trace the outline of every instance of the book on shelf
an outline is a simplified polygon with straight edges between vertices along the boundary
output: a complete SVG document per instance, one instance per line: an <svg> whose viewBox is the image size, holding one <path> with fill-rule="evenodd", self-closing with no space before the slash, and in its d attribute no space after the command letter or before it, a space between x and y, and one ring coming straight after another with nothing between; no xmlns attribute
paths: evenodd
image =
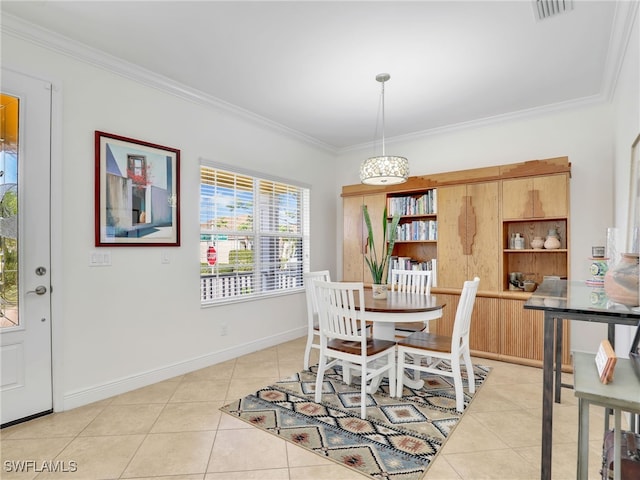
<svg viewBox="0 0 640 480"><path fill-rule="evenodd" d="M430 215L436 213L436 190L427 190L424 194L417 196L407 196L387 197L387 210L390 217L396 214L404 216L417 215Z"/></svg>
<svg viewBox="0 0 640 480"><path fill-rule="evenodd" d="M437 260L435 258L427 261L419 261L406 256L392 256L389 258L388 271L388 276L387 283L391 284L391 276L392 270L431 270L432 287L437 286L437 273L436 264Z"/></svg>
<svg viewBox="0 0 640 480"><path fill-rule="evenodd" d="M613 349L609 341L604 339L600 344L600 345L595 357L595 361L600 379L603 384L607 384L613 380L614 370L616 364L617 358Z"/></svg>

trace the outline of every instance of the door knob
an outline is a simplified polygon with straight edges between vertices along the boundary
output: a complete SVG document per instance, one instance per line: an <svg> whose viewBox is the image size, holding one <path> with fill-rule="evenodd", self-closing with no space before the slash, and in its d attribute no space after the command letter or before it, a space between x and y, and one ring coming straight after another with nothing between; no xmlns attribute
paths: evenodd
<svg viewBox="0 0 640 480"><path fill-rule="evenodd" d="M25 292L28 294L34 293L38 295L43 295L46 293L47 289L45 286L41 285L35 288L35 290Z"/></svg>

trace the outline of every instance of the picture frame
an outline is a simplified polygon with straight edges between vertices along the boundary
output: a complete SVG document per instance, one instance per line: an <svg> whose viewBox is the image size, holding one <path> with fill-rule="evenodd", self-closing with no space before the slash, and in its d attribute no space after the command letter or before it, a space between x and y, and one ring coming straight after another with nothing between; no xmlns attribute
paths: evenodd
<svg viewBox="0 0 640 480"><path fill-rule="evenodd" d="M125 246L137 247L142 246L180 246L180 150L173 148L100 131L95 131L95 247L108 246L112 247Z"/></svg>
<svg viewBox="0 0 640 480"><path fill-rule="evenodd" d="M627 251L631 253L639 253L640 245L640 153L640 135L639 133L632 144L631 153L630 180L627 238Z"/></svg>

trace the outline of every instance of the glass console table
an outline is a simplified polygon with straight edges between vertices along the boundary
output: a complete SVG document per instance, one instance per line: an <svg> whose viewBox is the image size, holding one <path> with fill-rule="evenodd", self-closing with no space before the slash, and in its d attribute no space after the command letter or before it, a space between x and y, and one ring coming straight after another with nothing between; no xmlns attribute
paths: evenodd
<svg viewBox="0 0 640 480"><path fill-rule="evenodd" d="M544 311L543 358L543 388L541 480L551 480L552 438L553 405L555 389L555 402L559 403L561 394L562 320L567 319L577 321L608 323L608 338L614 345L615 325L637 326L640 321L640 309L630 308L610 301L602 288L589 286L583 281L545 280L524 304L525 309ZM555 388L554 390L554 367L555 369Z"/></svg>

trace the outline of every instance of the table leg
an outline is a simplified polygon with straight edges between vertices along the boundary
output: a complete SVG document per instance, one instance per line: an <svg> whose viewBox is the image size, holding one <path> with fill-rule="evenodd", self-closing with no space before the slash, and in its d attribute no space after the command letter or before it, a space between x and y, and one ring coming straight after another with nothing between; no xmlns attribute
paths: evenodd
<svg viewBox="0 0 640 480"><path fill-rule="evenodd" d="M609 322L608 327L608 339L612 347L615 349L615 324Z"/></svg>
<svg viewBox="0 0 640 480"><path fill-rule="evenodd" d="M543 377L542 422L542 443L541 466L541 480L551 480L552 435L553 405L553 376L554 332L554 320L553 313L544 311L543 358Z"/></svg>
<svg viewBox="0 0 640 480"><path fill-rule="evenodd" d="M578 430L578 451L577 474L577 480L588 480L588 465L589 435L589 402L580 397L578 400L579 419Z"/></svg>
<svg viewBox="0 0 640 480"><path fill-rule="evenodd" d="M621 480L621 410L616 408L614 411L614 480Z"/></svg>
<svg viewBox="0 0 640 480"><path fill-rule="evenodd" d="M555 403L561 403L562 373L562 363L563 323L562 319L555 319L556 327L555 352Z"/></svg>

